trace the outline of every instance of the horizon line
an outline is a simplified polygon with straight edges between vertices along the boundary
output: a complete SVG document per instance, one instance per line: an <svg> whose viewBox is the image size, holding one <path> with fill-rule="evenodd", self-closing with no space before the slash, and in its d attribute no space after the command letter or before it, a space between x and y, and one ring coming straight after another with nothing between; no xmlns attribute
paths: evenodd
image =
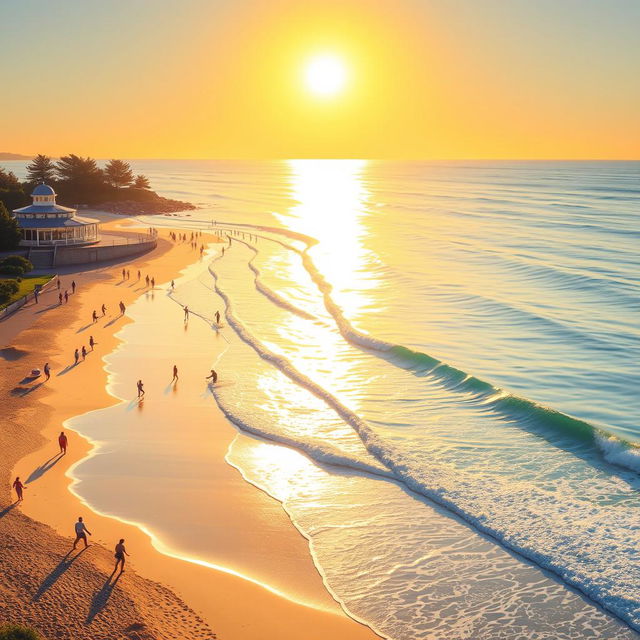
<svg viewBox="0 0 640 640"><path fill-rule="evenodd" d="M410 157L403 158L399 157L350 157L344 156L336 157L318 156L278 157L186 157L152 156L127 157L121 156L106 156L102 157L87 155L97 160L110 160L116 158L129 161L140 160L228 161L272 161L315 160L352 160L382 162L502 162L506 161L517 162L640 162L640 157L634 158L565 158L493 157ZM10 152L0 152L2 154L23 156L19 158L7 158L3 161L11 161L30 160L40 154L22 154ZM58 159L67 154L49 155L53 159Z"/></svg>

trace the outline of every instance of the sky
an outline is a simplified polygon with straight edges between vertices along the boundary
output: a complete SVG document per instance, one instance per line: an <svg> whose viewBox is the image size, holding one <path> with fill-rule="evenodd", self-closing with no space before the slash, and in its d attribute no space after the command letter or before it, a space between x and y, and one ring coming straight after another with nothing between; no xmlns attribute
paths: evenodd
<svg viewBox="0 0 640 640"><path fill-rule="evenodd" d="M55 0L0 0L0 151L58 156L69 152L101 158L384 158L399 159L513 158L534 159L640 159L640 0ZM311 91L305 79L310 59L330 55L342 65L345 83L334 95L319 95Z"/></svg>

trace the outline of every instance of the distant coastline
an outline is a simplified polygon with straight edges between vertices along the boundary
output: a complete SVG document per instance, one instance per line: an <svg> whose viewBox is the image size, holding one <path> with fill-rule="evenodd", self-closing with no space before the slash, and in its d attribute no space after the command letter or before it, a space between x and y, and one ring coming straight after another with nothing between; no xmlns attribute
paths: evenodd
<svg viewBox="0 0 640 640"><path fill-rule="evenodd" d="M0 160L30 160L32 156L7 152L0 152Z"/></svg>

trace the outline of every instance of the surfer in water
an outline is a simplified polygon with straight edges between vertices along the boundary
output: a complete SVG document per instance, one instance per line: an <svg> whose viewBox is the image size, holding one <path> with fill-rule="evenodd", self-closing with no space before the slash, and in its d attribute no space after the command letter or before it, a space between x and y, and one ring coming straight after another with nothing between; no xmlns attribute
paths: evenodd
<svg viewBox="0 0 640 640"><path fill-rule="evenodd" d="M213 369L211 369L210 375L205 378L207 379L211 379L211 384L215 384L217 382L218 376L215 370Z"/></svg>

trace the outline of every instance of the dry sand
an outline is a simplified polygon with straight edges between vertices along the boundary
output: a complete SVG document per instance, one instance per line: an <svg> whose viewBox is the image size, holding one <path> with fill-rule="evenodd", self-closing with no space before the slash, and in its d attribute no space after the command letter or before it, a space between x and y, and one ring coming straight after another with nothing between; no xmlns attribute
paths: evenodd
<svg viewBox="0 0 640 640"><path fill-rule="evenodd" d="M101 356L113 350L118 342L112 334L127 321L126 317L111 321L119 300L129 305L141 292L132 282L120 283L121 264L61 276L66 287L74 277L79 289L67 305L57 307L57 291L42 295L38 308L30 304L0 326L3 374L0 383L3 404L3 425L0 435L1 458L0 505L0 619L30 623L50 638L210 638L214 629L220 638L304 638L309 640L332 638L376 638L369 629L349 619L328 597L303 540L278 505L249 485L233 484L255 494L255 500L228 498L227 507L236 520L244 515L237 505L245 505L247 531L256 525L255 501L268 501L272 519L276 518L278 536L273 542L285 548L308 592L316 591L314 601L325 604L327 611L303 606L238 577L164 555L154 549L148 536L138 528L90 511L66 489L70 483L64 472L91 450L87 441L72 433L70 452L59 458L55 439L64 420L89 410L111 405L114 401L106 392ZM162 282L177 277L179 270L198 257L187 245L174 246L161 237L158 249L127 264L134 282L138 268ZM55 375L67 366L78 343L78 331L88 323L93 309L99 310L103 300L108 307L107 318L96 326L97 351L63 376ZM119 537L125 538L128 551L132 554L130 566L113 588L108 581L113 559L112 547ZM72 544L71 530L78 515L84 515L94 535L89 550L65 557ZM54 373L48 383L19 384L25 373L48 359ZM35 483L25 491L25 502L15 507L8 489L14 472ZM29 327L17 334L19 326ZM157 583L167 584L173 592ZM230 430L228 423L219 428Z"/></svg>

